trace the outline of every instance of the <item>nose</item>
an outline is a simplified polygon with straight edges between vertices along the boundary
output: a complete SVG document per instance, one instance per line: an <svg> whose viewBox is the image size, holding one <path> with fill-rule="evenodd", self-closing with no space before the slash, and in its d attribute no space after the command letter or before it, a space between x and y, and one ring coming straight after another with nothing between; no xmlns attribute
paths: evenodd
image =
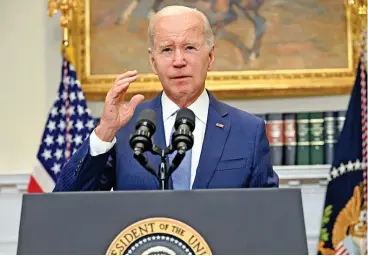
<svg viewBox="0 0 368 256"><path fill-rule="evenodd" d="M174 54L173 59L173 66L177 68L180 68L185 66L186 65L186 61L184 55L180 49L177 49Z"/></svg>

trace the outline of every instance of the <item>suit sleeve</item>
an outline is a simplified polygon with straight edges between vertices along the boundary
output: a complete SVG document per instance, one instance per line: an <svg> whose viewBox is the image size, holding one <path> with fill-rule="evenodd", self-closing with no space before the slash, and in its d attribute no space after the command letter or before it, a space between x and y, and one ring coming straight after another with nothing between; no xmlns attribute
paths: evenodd
<svg viewBox="0 0 368 256"><path fill-rule="evenodd" d="M109 190L115 185L115 167L114 148L105 153L94 156L92 156L90 152L90 139L88 138L69 160L63 167L61 171L53 191L55 192L68 191L86 191Z"/></svg>
<svg viewBox="0 0 368 256"><path fill-rule="evenodd" d="M279 179L277 173L273 169L271 161L270 152L270 148L266 133L265 123L263 121L259 121L258 127L256 135L255 146L255 150L253 162L253 173L252 178L250 183L250 187L279 187Z"/></svg>

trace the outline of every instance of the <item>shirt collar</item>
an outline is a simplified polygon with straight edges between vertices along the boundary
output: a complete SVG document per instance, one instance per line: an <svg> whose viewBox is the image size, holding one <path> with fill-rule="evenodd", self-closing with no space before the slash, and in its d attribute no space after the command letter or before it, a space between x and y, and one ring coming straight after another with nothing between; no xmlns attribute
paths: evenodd
<svg viewBox="0 0 368 256"><path fill-rule="evenodd" d="M203 91L196 101L189 106L188 107L189 109L193 111L195 115L199 120L205 124L206 124L207 120L209 104L209 97L205 88ZM162 95L161 100L163 115L163 120L164 122L178 110L179 110L179 108L174 102L169 99L167 95L163 91Z"/></svg>

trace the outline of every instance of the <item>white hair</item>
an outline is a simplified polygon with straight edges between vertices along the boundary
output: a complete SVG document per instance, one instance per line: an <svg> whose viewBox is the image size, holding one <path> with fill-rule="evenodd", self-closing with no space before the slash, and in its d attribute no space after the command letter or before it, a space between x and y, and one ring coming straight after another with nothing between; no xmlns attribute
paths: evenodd
<svg viewBox="0 0 368 256"><path fill-rule="evenodd" d="M196 13L200 15L203 19L204 31L204 36L206 45L209 51L213 47L214 43L214 36L209 22L205 14L197 9L184 6L175 5L171 5L164 8L159 11L154 15L152 17L149 24L148 29L148 44L150 48L154 48L154 39L155 33L154 28L156 20L160 17L190 13Z"/></svg>

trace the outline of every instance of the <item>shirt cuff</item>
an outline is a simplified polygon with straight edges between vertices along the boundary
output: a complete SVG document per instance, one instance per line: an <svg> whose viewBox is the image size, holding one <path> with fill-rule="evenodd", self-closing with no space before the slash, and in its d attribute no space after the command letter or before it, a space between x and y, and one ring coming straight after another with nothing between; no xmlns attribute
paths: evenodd
<svg viewBox="0 0 368 256"><path fill-rule="evenodd" d="M112 142L107 142L103 141L96 135L95 130L93 130L90 136L90 154L93 156L95 156L106 153L107 152L114 146L117 140L115 136Z"/></svg>

